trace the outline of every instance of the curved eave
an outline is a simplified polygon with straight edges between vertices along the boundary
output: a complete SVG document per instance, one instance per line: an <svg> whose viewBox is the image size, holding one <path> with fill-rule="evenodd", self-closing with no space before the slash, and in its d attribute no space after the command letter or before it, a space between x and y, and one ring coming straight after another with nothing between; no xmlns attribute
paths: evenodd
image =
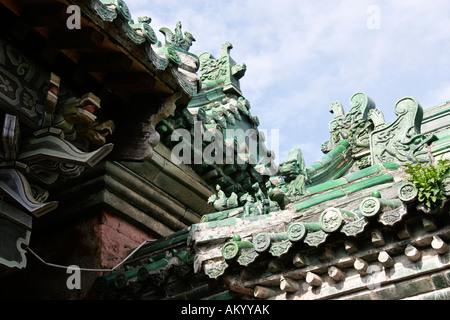
<svg viewBox="0 0 450 320"><path fill-rule="evenodd" d="M134 95L157 95L166 96L178 91L182 93L188 100L197 88L179 74L179 67L171 63L167 57L157 54L154 47L156 36L152 38L142 32L143 27L142 23L131 24L124 14L99 0L52 0L40 1L19 0L3 4L17 16L23 24L34 29L47 40L49 47L60 52L75 63L80 72L86 72L109 90L127 101ZM69 29L66 24L72 13L67 13L67 8L72 5L76 5L81 11L80 28Z"/></svg>

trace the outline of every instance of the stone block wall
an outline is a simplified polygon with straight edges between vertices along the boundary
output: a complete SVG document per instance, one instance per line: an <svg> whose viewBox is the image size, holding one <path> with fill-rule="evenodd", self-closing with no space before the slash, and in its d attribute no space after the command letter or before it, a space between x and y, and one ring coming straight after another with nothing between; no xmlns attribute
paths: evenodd
<svg viewBox="0 0 450 320"><path fill-rule="evenodd" d="M107 269L113 267L122 261L132 249L140 245L144 241L153 237L123 219L102 210L93 210L90 214L86 214L71 224L62 225L58 228L33 233L30 243L30 249L46 262L62 266L76 265L81 268L98 269ZM26 269L20 270L11 276L2 280L1 298L52 299L78 299L97 298L92 287L93 282L102 272L80 271L80 288L68 289L67 282L72 273L67 273L67 269L47 265L41 262L29 252L26 253L28 264Z"/></svg>

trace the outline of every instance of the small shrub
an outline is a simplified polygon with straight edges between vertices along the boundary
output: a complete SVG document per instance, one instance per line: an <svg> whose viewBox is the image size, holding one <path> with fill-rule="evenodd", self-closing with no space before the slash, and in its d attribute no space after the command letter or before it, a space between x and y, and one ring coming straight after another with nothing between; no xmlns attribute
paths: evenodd
<svg viewBox="0 0 450 320"><path fill-rule="evenodd" d="M406 163L407 169L405 172L411 176L407 180L414 183L418 190L418 201L424 204L428 208L433 208L438 201L445 200L445 197L442 193L440 185L442 177L450 170L450 160L438 160L436 165L431 164L425 165L418 162L415 164Z"/></svg>

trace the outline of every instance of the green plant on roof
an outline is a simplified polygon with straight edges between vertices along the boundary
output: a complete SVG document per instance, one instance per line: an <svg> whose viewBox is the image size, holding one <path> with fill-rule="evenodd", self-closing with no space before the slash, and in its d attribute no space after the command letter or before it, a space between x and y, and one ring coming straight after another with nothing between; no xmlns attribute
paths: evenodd
<svg viewBox="0 0 450 320"><path fill-rule="evenodd" d="M446 200L442 190L442 179L450 170L450 160L438 160L436 165L430 164L426 165L419 162L415 164L406 163L407 169L405 172L411 176L407 179L414 184L418 190L418 201L424 204L427 208L431 209L434 208L439 201Z"/></svg>

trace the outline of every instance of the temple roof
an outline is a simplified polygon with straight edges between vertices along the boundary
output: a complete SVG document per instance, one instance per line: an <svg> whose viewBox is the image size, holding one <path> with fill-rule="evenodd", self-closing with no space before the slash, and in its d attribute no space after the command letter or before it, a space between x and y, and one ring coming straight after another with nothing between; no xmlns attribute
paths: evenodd
<svg viewBox="0 0 450 320"><path fill-rule="evenodd" d="M371 276L370 270L382 271L385 279L375 279L374 285L401 281L417 273L425 274L438 263L438 268L446 268L449 264L439 257L447 256L445 242L450 238L448 196L430 211L419 200L417 187L408 177L408 167L400 161L364 165L352 156L352 144L343 138L324 157L304 170L310 178L303 194L298 199L286 204L284 211L276 207L267 214L246 216L242 207L205 215L200 222L172 236L160 239L136 252L136 260L129 265L130 270L125 273L126 280L135 288L141 288L133 293L136 298L149 287L157 288L182 264L187 274L206 274L211 280L225 283L232 297L239 298L283 299L318 299L344 295L363 290ZM422 134L433 133L435 137L428 147L435 160L436 166L448 156L448 125L437 114L448 115L448 105L443 103L443 107L433 107L424 111L429 128ZM416 270L402 273L389 273L395 263L400 263ZM107 288L122 298L127 296L125 286L120 290L112 284ZM138 278L139 268L143 268L159 280ZM165 259L164 266L165 273L161 272L160 259ZM421 266L415 265L418 261L423 261ZM402 293L404 298L412 293ZM370 153L359 153L370 157ZM387 123L383 128L391 127Z"/></svg>
<svg viewBox="0 0 450 320"><path fill-rule="evenodd" d="M224 42L219 59L206 52L198 56L188 51L196 38L188 32L182 32L181 21L172 30L163 26L164 44L159 41L148 17L133 18L123 0L20 0L1 3L2 25L0 44L3 72L8 78L0 95L4 114L0 158L2 227L14 231L9 239L16 252L13 261L0 260L3 265L23 268L26 261L21 243L29 244L32 220L56 209L59 201L47 201L48 193L41 185L58 186L56 179L78 177L85 167L99 169L90 171L81 185L67 184L71 189L54 192L62 200L86 186L101 186L86 201L75 209L80 211L98 201L108 209L126 212L131 207L139 209L125 216L162 237L138 248L120 271L106 272L95 280L94 288L102 298L199 299L322 299L362 294L369 285L393 284L450 267L446 241L450 240L449 214L450 106L448 102L424 110L417 99L410 96L399 99L393 108L397 118L389 124L367 93L357 92L350 99L350 109L346 114L341 102L332 102L328 110L334 115L328 126L330 139L322 144L323 157L306 167L301 149L295 147L277 167L273 165L274 153L266 149L265 140L258 130L259 119L241 90L240 82L246 71L246 65L236 63L230 55L231 43ZM213 139L202 140L206 131L222 137L211 155L223 150L233 162L195 161L196 156L203 156ZM94 139L89 134L100 129L86 126L76 131L79 119L92 124L98 118L90 111L101 111L101 129L120 131L118 136ZM69 4L81 9L80 28L67 28ZM432 286L414 293L399 290L401 299L440 288L437 279ZM186 163L176 163L173 149L180 149ZM256 142L258 152L252 153L249 144ZM119 193L126 193L127 201L121 201ZM16 99L15 92L28 92ZM391 267L401 264L401 273ZM380 290L372 295L383 298ZM203 137L197 146L198 132ZM371 277L374 269L380 278ZM140 194L133 190L146 187ZM108 156L111 161L99 163Z"/></svg>

